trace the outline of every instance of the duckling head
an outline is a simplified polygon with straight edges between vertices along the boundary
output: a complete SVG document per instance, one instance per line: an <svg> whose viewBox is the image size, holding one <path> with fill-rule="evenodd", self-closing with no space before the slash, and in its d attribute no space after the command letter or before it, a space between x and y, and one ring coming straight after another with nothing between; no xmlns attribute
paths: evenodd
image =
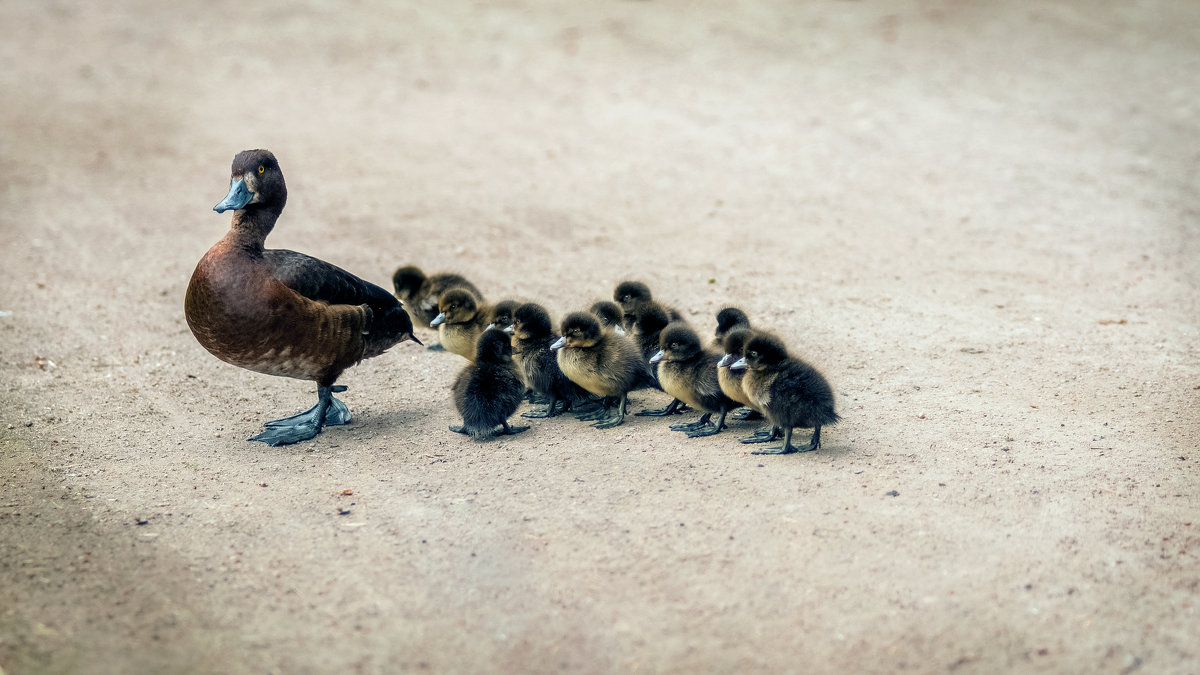
<svg viewBox="0 0 1200 675"><path fill-rule="evenodd" d="M232 161L230 188L226 198L212 208L219 214L229 210L259 210L279 213L283 210L287 197L286 185L278 163L275 157L269 150L256 149L239 152Z"/></svg>
<svg viewBox="0 0 1200 675"><path fill-rule="evenodd" d="M737 327L750 328L750 322L748 316L741 310L735 307L726 307L719 311L716 316L717 322L717 327L714 335L719 338Z"/></svg>
<svg viewBox="0 0 1200 675"><path fill-rule="evenodd" d="M602 338L602 329L598 319L593 315L587 312L573 312L564 318L561 325L561 338L551 345L551 349L574 348L587 348L595 345Z"/></svg>
<svg viewBox="0 0 1200 675"><path fill-rule="evenodd" d="M509 336L501 330L492 328L485 331L480 337L476 346L476 364L503 364L512 358L512 349Z"/></svg>
<svg viewBox="0 0 1200 675"><path fill-rule="evenodd" d="M415 266L404 266L397 269L393 276L393 284L396 297L402 300L408 300L415 294L427 278L421 269Z"/></svg>
<svg viewBox="0 0 1200 675"><path fill-rule="evenodd" d="M735 369L768 370L777 366L788 358L786 347L778 337L765 333L755 333L745 342L742 358L729 367Z"/></svg>
<svg viewBox="0 0 1200 675"><path fill-rule="evenodd" d="M641 303L652 299L651 293L647 285L638 281L629 280L619 283L615 290L613 298L621 307L626 317L631 320L633 319L634 309Z"/></svg>
<svg viewBox="0 0 1200 675"><path fill-rule="evenodd" d="M611 327L619 335L624 335L625 331L621 324L623 317L623 313L621 307L614 302L610 301L598 301L589 308L589 312L596 316L600 321L601 325L606 328Z"/></svg>
<svg viewBox="0 0 1200 675"><path fill-rule="evenodd" d="M666 309L654 301L645 301L636 308L635 315L635 328L643 335L649 335L665 328L671 322Z"/></svg>
<svg viewBox="0 0 1200 675"><path fill-rule="evenodd" d="M718 367L728 367L743 356L744 347L746 342L752 334L750 330L745 328L735 328L724 335L721 341L721 346L724 352L722 357L718 364Z"/></svg>
<svg viewBox="0 0 1200 675"><path fill-rule="evenodd" d="M438 307L439 313L431 323L431 327L436 327L444 323L464 323L471 320L479 310L475 297L467 290L460 288L451 288L443 293L439 299Z"/></svg>
<svg viewBox="0 0 1200 675"><path fill-rule="evenodd" d="M681 322L673 322L663 329L660 335L660 350L649 359L650 363L658 363L662 361L686 361L693 358L702 351L700 338L692 328Z"/></svg>
<svg viewBox="0 0 1200 675"><path fill-rule="evenodd" d="M516 301L510 300L504 300L493 305L489 317L489 323L488 328L496 328L504 331L513 325L513 314L515 310L519 305Z"/></svg>
<svg viewBox="0 0 1200 675"><path fill-rule="evenodd" d="M545 308L535 303L527 303L518 307L513 313L513 324L510 331L516 338L524 340L550 336L552 329L549 314Z"/></svg>

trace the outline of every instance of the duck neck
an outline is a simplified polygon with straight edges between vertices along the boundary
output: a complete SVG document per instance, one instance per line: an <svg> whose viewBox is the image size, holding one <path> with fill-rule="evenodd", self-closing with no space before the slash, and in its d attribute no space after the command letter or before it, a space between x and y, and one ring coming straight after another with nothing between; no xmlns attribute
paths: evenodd
<svg viewBox="0 0 1200 675"><path fill-rule="evenodd" d="M260 208L250 208L236 211L232 220L230 232L227 236L239 246L251 251L258 252L264 250L266 237L272 230L279 215L279 211Z"/></svg>

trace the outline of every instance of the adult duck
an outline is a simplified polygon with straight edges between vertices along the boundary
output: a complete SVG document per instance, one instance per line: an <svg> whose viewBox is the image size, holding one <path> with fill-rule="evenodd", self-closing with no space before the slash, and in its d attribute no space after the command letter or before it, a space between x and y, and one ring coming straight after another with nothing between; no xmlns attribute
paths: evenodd
<svg viewBox="0 0 1200 675"><path fill-rule="evenodd" d="M352 419L347 407L332 394L346 389L334 383L345 369L408 338L416 342L410 318L394 295L331 264L294 251L264 249L265 240L283 210L287 196L285 181L274 154L262 149L242 151L233 160L229 193L214 209L218 213L233 211L230 231L201 258L190 280L185 299L185 315L191 330L201 345L220 360L260 373L316 381L319 401L311 410L265 424L266 430L250 439L275 446L312 439L327 425L346 424Z"/></svg>

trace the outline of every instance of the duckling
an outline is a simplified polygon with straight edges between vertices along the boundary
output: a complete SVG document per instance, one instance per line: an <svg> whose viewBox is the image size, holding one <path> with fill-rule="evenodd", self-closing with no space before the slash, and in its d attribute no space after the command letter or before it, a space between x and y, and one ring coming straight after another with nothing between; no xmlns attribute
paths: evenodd
<svg viewBox="0 0 1200 675"><path fill-rule="evenodd" d="M626 331L632 331L636 318L636 307L642 303L653 299L649 288L642 282L629 280L622 282L615 288L613 300L622 308L624 320L624 327ZM663 306L671 321L681 320L682 316L673 308Z"/></svg>
<svg viewBox="0 0 1200 675"><path fill-rule="evenodd" d="M463 288L475 295L477 302L483 302L483 295L476 286L459 274L446 272L433 274L427 277L418 266L404 266L397 269L392 277L396 297L406 304L415 322L421 325L428 326L439 312L438 305L441 295L451 288Z"/></svg>
<svg viewBox="0 0 1200 675"><path fill-rule="evenodd" d="M701 418L694 423L671 425L672 430L687 431L689 437L711 436L726 428L725 419L728 412L741 405L724 393L718 381L718 363L722 356L704 349L699 336L692 328L682 322L673 322L661 331L659 351L651 357L650 364L657 364L658 377L664 391L677 399L703 412ZM714 413L721 415L715 425L710 420Z"/></svg>
<svg viewBox="0 0 1200 675"><path fill-rule="evenodd" d="M287 249L265 250L265 240L283 211L287 196L285 181L276 157L265 149L243 151L233 158L229 194L213 208L217 212L234 211L230 231L198 262L185 295L185 317L198 343L219 359L256 372L316 381L318 388L318 403L306 412L266 423L266 430L250 439L276 446L315 438L325 425L347 424L352 418L346 405L332 395L347 389L334 383L345 369L364 359L377 356L404 339L421 344L414 335L411 320L400 302L387 291L327 262Z"/></svg>
<svg viewBox="0 0 1200 675"><path fill-rule="evenodd" d="M622 324L624 316L621 307L614 302L610 301L597 301L589 308L589 312L598 317L603 328L610 328L619 335L625 335L626 332Z"/></svg>
<svg viewBox="0 0 1200 675"><path fill-rule="evenodd" d="M785 345L777 337L764 333L754 333L745 343L742 357L729 367L736 369L746 369L743 381L743 388L751 403L760 408L774 428L770 434L760 434L755 438L742 441L752 443L768 442L775 439L780 429L785 434L782 447L764 451L757 451L752 454L784 454L819 450L821 426L836 424L840 419L834 408L834 394L827 380L816 368L797 358L789 357ZM814 428L808 448L801 450L791 444L793 427Z"/></svg>
<svg viewBox="0 0 1200 675"><path fill-rule="evenodd" d="M443 293L439 300L439 314L430 322L430 326L438 328L440 341L446 350L473 361L476 355L476 342L489 323L491 308L480 304L475 295L463 288L452 288Z"/></svg>
<svg viewBox="0 0 1200 675"><path fill-rule="evenodd" d="M529 426L510 426L507 420L516 411L522 400L525 388L512 357L512 349L508 335L494 327L484 332L477 341L477 351L473 362L462 369L452 385L454 403L463 420L463 425L448 427L451 431L472 436L477 442L496 435L512 435L528 430ZM497 434L497 425L503 429Z"/></svg>
<svg viewBox="0 0 1200 675"><path fill-rule="evenodd" d="M574 312L565 317L561 325L562 337L550 346L557 351L557 361L563 373L571 380L590 393L606 398L605 411L615 408L615 412L592 425L598 428L610 428L623 424L629 391L653 386L653 379L646 361L642 359L637 346L626 338L604 330L595 316L586 312Z"/></svg>
<svg viewBox="0 0 1200 675"><path fill-rule="evenodd" d="M513 311L513 322L508 330L512 334L514 359L523 375L525 385L547 400L548 404L544 410L522 413L525 418L541 418L552 417L569 410L577 402L588 398L588 393L564 375L558 364L555 352L550 348L557 338L552 333L552 326L548 312L542 306L535 303L526 303ZM558 409L561 401L563 409Z"/></svg>
<svg viewBox="0 0 1200 675"><path fill-rule="evenodd" d="M718 350L723 349L722 341L723 337L731 331L737 329L751 329L751 324L747 315L741 309L734 307L727 307L720 310L716 315L717 325L714 335L713 347Z"/></svg>
<svg viewBox="0 0 1200 675"><path fill-rule="evenodd" d="M487 328L496 328L507 333L512 332L506 330L513 325L513 312L521 304L513 300L503 300L492 305L488 317L489 322Z"/></svg>

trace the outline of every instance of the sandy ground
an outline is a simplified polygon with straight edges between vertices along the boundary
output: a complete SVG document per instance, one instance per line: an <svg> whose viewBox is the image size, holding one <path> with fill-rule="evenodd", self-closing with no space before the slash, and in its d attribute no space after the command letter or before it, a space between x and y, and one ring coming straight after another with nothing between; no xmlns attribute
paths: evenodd
<svg viewBox="0 0 1200 675"><path fill-rule="evenodd" d="M0 238L0 668L4 673L523 672L1196 672L1200 671L1200 406L1200 85L1200 3L788 2L352 3L0 3ZM229 224L210 208L226 194L231 156L254 146L273 149L287 176L291 199L269 245L312 253L383 285L400 263L465 272L491 296L540 300L558 316L606 296L623 277L641 278L708 334L718 308L735 302L830 376L844 417L819 453L763 459L734 441L750 427L694 441L647 417L601 432L572 419L540 421L523 436L478 445L452 434L448 384L463 362L406 343L344 375L354 422L301 445L273 448L245 441L265 421L312 405L313 385L239 371L198 346L183 320L183 293L194 264ZM666 403L661 393L635 394L634 409Z"/></svg>

